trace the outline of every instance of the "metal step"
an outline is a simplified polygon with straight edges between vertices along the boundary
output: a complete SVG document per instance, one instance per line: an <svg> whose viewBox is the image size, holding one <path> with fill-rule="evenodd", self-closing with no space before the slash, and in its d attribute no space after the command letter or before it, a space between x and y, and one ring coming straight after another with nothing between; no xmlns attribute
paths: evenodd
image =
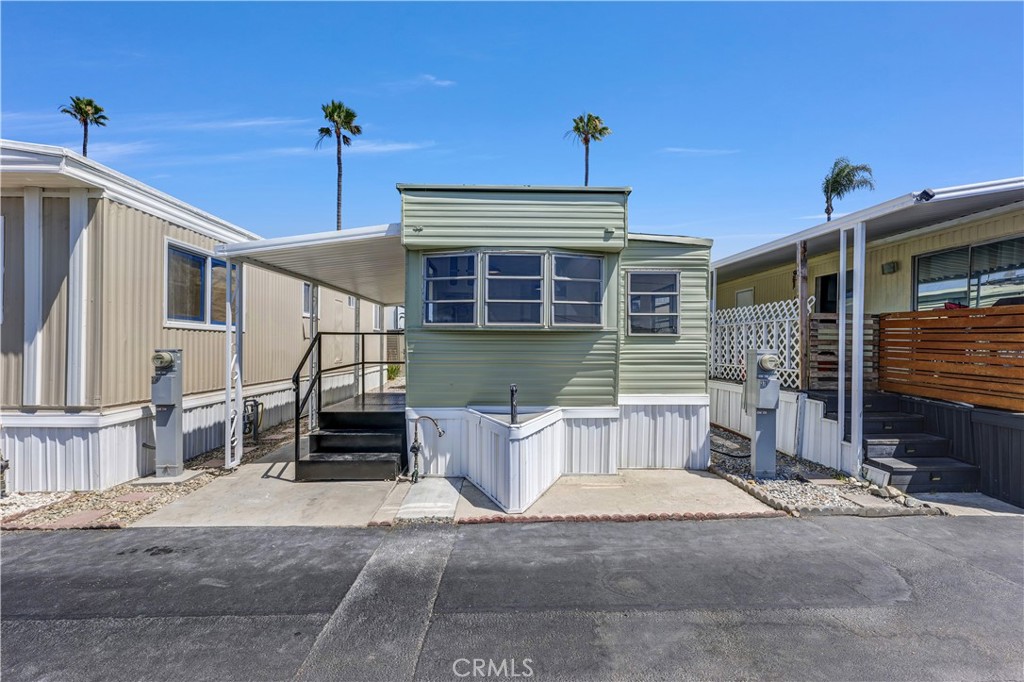
<svg viewBox="0 0 1024 682"><path fill-rule="evenodd" d="M388 430L328 430L322 429L309 434L310 442L310 451L317 452L387 452L402 451L404 447L405 433L404 429Z"/></svg>
<svg viewBox="0 0 1024 682"><path fill-rule="evenodd" d="M354 480L394 480L401 472L402 452L368 452L355 453L311 452L308 456L300 459L296 466L296 481Z"/></svg>
<svg viewBox="0 0 1024 682"><path fill-rule="evenodd" d="M319 416L319 425L321 430L363 430L367 431L386 430L405 430L405 411L341 411L323 410Z"/></svg>
<svg viewBox="0 0 1024 682"><path fill-rule="evenodd" d="M874 434L887 434L920 433L925 422L925 417L919 414L896 412L865 412L863 416L863 434L866 436ZM847 415L845 420L846 432L851 432L851 417ZM837 420L837 413L826 414L826 418Z"/></svg>
<svg viewBox="0 0 1024 682"><path fill-rule="evenodd" d="M947 457L950 453L950 442L947 438L927 433L903 433L890 435L880 434L866 435L864 439L865 453L866 458L910 458L933 457Z"/></svg>
<svg viewBox="0 0 1024 682"><path fill-rule="evenodd" d="M899 395L890 393L872 392L864 395L863 403L865 413L872 412L896 412L900 410L900 402ZM838 397L836 391L819 391L811 390L806 392L808 398L825 403L825 413L836 413L838 409ZM849 398L845 407L848 414L850 409Z"/></svg>
<svg viewBox="0 0 1024 682"><path fill-rule="evenodd" d="M865 460L866 464L882 469L890 473L890 485L910 494L924 492L974 492L978 489L979 471L977 466L948 457L915 457L911 458L875 457Z"/></svg>

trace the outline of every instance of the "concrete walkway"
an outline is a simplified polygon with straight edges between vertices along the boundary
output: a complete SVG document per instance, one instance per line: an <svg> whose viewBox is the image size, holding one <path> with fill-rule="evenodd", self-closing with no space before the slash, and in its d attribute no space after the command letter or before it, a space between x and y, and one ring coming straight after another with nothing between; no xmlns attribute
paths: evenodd
<svg viewBox="0 0 1024 682"><path fill-rule="evenodd" d="M988 496L981 493L915 493L914 497L940 508L952 516L1019 516L1024 515L1024 509Z"/></svg>
<svg viewBox="0 0 1024 682"><path fill-rule="evenodd" d="M622 470L616 475L562 476L522 516L582 515L587 516L665 513L726 513L765 512L773 510L727 481L709 472L681 470L637 470ZM505 515L498 506L468 481L462 486L462 496L455 515L457 521L487 516Z"/></svg>
<svg viewBox="0 0 1024 682"><path fill-rule="evenodd" d="M264 462L242 465L232 474L218 478L207 485L132 524L138 527L179 526L367 526L395 488L394 481L294 482L293 462Z"/></svg>

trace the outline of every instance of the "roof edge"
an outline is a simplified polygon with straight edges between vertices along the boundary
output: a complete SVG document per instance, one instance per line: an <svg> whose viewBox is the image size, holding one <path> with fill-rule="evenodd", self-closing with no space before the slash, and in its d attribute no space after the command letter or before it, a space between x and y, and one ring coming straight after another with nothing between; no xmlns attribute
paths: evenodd
<svg viewBox="0 0 1024 682"><path fill-rule="evenodd" d="M519 185L486 185L464 184L432 184L396 183L396 188L399 192L436 190L441 191L515 191L561 193L619 193L628 195L632 192L632 188L628 186L614 187L575 186Z"/></svg>
<svg viewBox="0 0 1024 682"><path fill-rule="evenodd" d="M53 161L53 170L25 169L26 173L53 172L91 184L102 189L106 197L222 241L233 242L261 239L259 235L211 214L144 183L64 147L4 139L0 139L0 150L10 150L47 157Z"/></svg>
<svg viewBox="0 0 1024 682"><path fill-rule="evenodd" d="M709 248L713 246L713 240L709 238L671 235L664 235L637 233L629 233L628 237L628 241L640 241L670 243L682 245L697 246Z"/></svg>

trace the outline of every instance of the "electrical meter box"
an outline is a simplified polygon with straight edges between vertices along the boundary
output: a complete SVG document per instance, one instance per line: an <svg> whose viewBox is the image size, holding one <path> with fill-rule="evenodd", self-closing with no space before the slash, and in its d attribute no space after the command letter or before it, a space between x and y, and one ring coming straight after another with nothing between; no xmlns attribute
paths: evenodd
<svg viewBox="0 0 1024 682"><path fill-rule="evenodd" d="M152 356L153 371L151 398L155 413L155 465L157 478L174 477L183 473L183 444L182 421L183 378L182 355L181 349L157 349Z"/></svg>
<svg viewBox="0 0 1024 682"><path fill-rule="evenodd" d="M769 350L753 349L748 349L746 355L746 374L743 395L743 409L748 415L753 413L757 410L774 410L778 408L780 397L780 382L778 374L779 358L777 353Z"/></svg>

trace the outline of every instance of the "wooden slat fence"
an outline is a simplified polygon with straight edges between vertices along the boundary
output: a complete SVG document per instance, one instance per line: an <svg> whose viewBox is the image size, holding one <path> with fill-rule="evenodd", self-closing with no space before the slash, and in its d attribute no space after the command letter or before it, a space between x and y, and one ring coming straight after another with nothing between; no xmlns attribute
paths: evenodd
<svg viewBox="0 0 1024 682"><path fill-rule="evenodd" d="M891 313L882 316L881 329L879 389L897 393L969 403L973 405L1024 412L1024 305L974 309L940 310L911 313Z"/></svg>
<svg viewBox="0 0 1024 682"><path fill-rule="evenodd" d="M808 383L810 389L836 389L838 385L838 313L811 313L809 320L808 367ZM864 390L876 390L878 386L879 346L879 315L866 315L864 319ZM852 316L847 315L846 363L847 371L846 384L850 385L852 376Z"/></svg>

